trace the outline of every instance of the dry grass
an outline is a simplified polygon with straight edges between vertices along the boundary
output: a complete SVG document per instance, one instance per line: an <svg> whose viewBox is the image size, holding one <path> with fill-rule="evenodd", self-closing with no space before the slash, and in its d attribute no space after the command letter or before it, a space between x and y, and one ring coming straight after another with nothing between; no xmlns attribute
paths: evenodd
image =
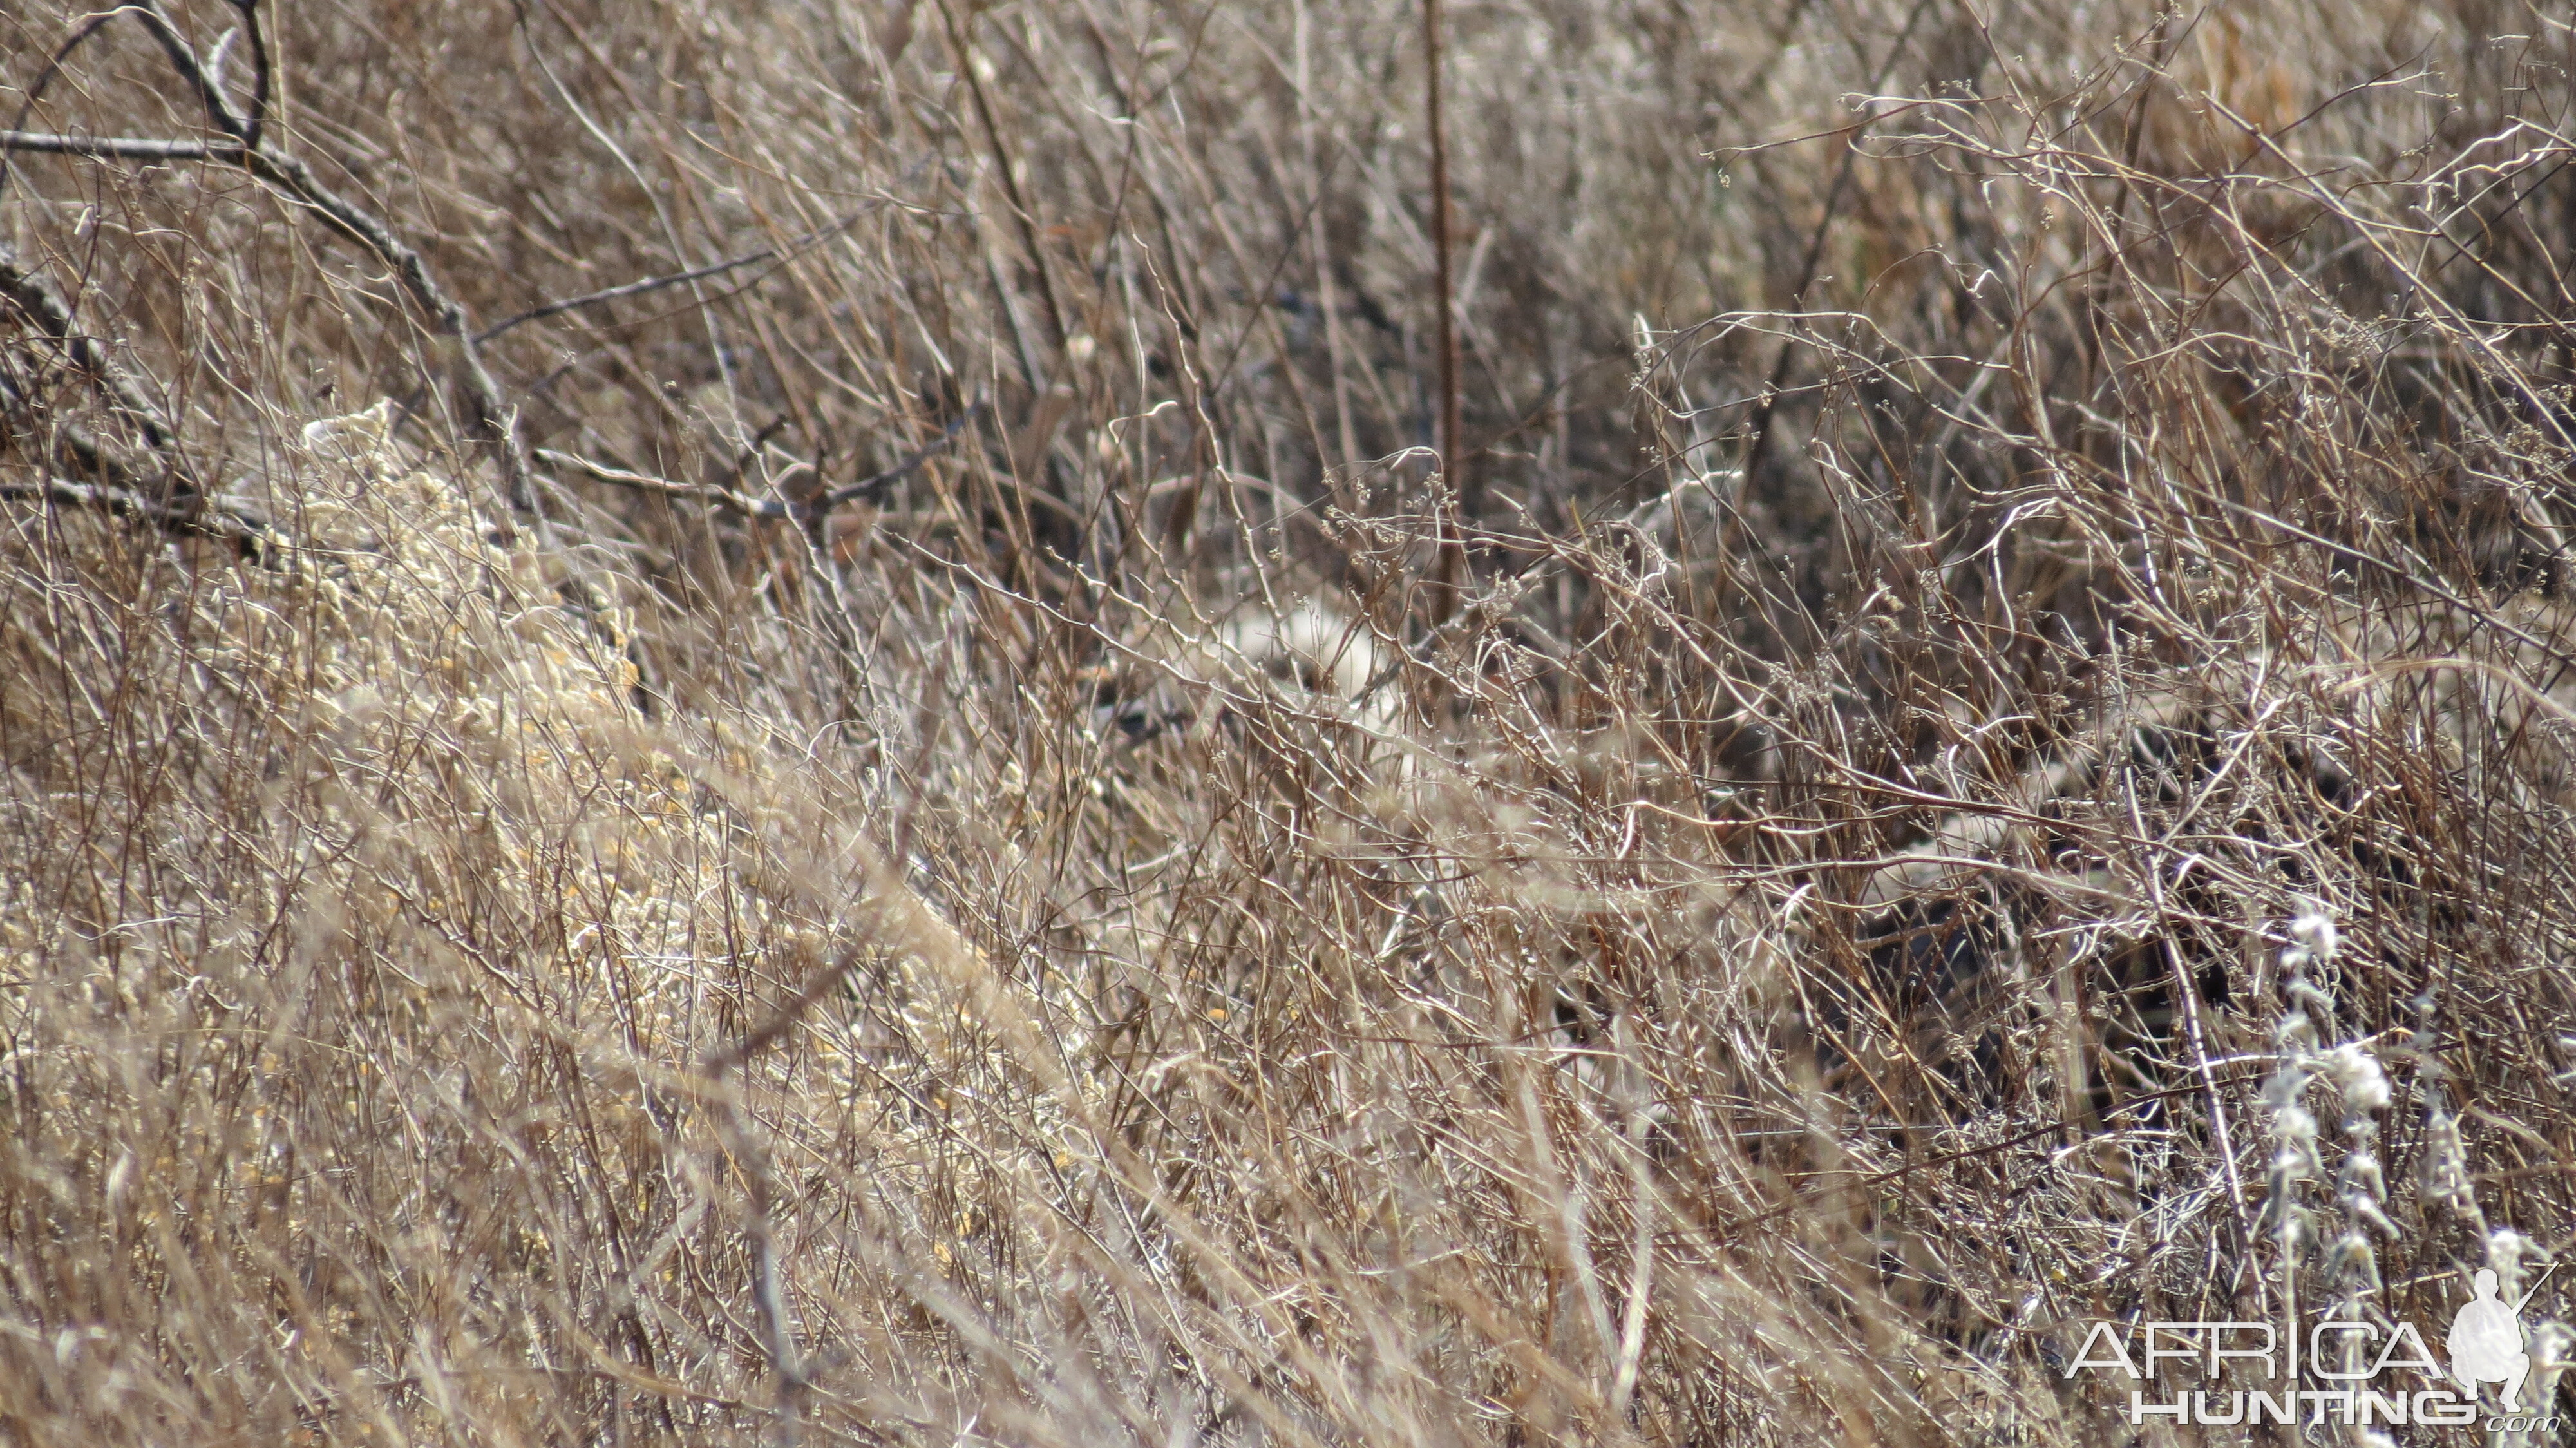
<svg viewBox="0 0 2576 1448"><path fill-rule="evenodd" d="M1375 0L689 5L262 7L200 103L140 12L0 16L13 130L76 138L10 157L0 267L0 1434L22 1443L2116 1443L2137 1435L2064 1367L2091 1322L2350 1315L2446 1324L2467 1269L2562 1251L2576 1148L2576 617L2570 605L2576 31L2564 4L2331 0L2304 6L1797 0L1447 5L1461 464L1445 478L1418 8ZM166 29L203 59L243 13L195 0ZM507 326L532 308L701 270ZM2569 1334L2537 1334L2546 1393Z"/></svg>

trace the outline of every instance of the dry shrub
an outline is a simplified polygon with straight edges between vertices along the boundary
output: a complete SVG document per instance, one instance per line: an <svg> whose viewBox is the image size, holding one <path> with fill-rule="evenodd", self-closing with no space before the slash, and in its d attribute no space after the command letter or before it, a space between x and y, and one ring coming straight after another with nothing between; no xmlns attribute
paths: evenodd
<svg viewBox="0 0 2576 1448"><path fill-rule="evenodd" d="M0 307L0 860L0 1423L25 1442L2130 1442L2069 1360L2096 1320L2447 1319L2471 1267L2516 1276L2564 1245L2576 624L2569 616L2569 18L2547 7L1841 3L1450 7L1465 460L1440 473L1417 13L1398 5L898 4L556 5L10 16L14 127ZM2555 1393L2563 1287L2531 1273L2541 1385ZM1472 576L1438 582L1451 528Z"/></svg>

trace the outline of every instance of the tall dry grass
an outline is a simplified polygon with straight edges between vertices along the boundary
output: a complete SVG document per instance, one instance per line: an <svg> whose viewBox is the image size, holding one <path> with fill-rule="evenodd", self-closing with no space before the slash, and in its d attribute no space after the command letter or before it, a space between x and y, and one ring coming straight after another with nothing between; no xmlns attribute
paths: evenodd
<svg viewBox="0 0 2576 1448"><path fill-rule="evenodd" d="M2098 1320L2448 1320L2475 1266L2531 1271L2543 1391L2557 1369L2576 1047L2576 626L2566 601L2576 206L2563 4L1957 5L1908 0L1446 5L1460 451L1445 473L1419 10L1392 4L574 4L230 9L1 16L13 146L0 217L0 891L0 1426L24 1442L2116 1443L2136 1434L2067 1363Z"/></svg>

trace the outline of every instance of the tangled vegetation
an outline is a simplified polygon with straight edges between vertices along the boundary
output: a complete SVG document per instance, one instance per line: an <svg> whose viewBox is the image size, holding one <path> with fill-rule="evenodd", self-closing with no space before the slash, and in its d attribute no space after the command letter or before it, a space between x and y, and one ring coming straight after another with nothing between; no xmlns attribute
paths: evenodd
<svg viewBox="0 0 2576 1448"><path fill-rule="evenodd" d="M2563 1L1487 0L843 0L319 6L144 0L0 14L0 1436L23 1443L2102 1444L2188 1440L2076 1366L2097 1323L2447 1324L2484 1267L2524 1306L2538 1406L2559 1392L2576 1156L2576 472L2576 17Z"/></svg>

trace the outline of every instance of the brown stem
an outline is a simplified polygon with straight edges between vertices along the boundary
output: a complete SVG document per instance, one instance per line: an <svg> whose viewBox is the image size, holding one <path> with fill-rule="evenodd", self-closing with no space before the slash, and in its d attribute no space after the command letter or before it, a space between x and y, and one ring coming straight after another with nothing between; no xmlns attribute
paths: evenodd
<svg viewBox="0 0 2576 1448"><path fill-rule="evenodd" d="M1440 558L1433 622L1446 622L1467 574L1463 522L1475 511L1466 464L1460 445L1460 409L1452 277L1452 218L1443 109L1442 0L1424 0L1423 20L1426 62L1426 120L1431 151L1431 203L1437 321L1439 415L1437 441L1448 499L1442 506Z"/></svg>

